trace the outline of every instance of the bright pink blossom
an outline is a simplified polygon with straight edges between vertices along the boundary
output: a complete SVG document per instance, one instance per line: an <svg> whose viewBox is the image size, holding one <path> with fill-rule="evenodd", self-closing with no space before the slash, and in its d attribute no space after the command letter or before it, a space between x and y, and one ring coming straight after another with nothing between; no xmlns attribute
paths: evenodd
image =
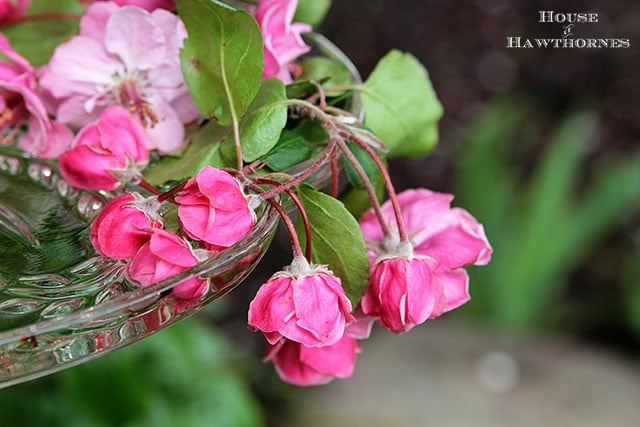
<svg viewBox="0 0 640 427"><path fill-rule="evenodd" d="M428 259L423 257L396 257L394 258L382 258L373 265L369 284L361 303L363 311L373 317L377 317L381 325L395 333L401 333L406 332L414 326L422 323L428 319L437 317L444 312L446 301L443 285L438 279L432 268Z"/></svg>
<svg viewBox="0 0 640 427"><path fill-rule="evenodd" d="M25 13L31 2L31 0L0 0L0 26L3 26L11 24L19 20L23 15Z"/></svg>
<svg viewBox="0 0 640 427"><path fill-rule="evenodd" d="M148 146L149 142L148 138L139 122L131 117L128 111L119 106L111 106L103 112L98 121L84 127L78 134L72 143L72 147L61 155L59 159L59 166L62 174L68 183L78 188L110 191L118 187L122 181L127 181L137 174L139 169L145 166L149 158Z"/></svg>
<svg viewBox="0 0 640 427"><path fill-rule="evenodd" d="M353 373L357 354L361 349L356 340L345 334L336 344L326 346L309 348L297 342L285 340L269 347L264 361L272 361L279 375L283 380L296 385L303 386L326 384L336 378L349 378Z"/></svg>
<svg viewBox="0 0 640 427"><path fill-rule="evenodd" d="M156 197L145 199L136 194L126 193L109 200L100 213L94 220L91 227L90 239L96 251L102 255L115 259L125 259L132 258L144 244L148 242L151 236L152 229L161 226L160 219L160 204Z"/></svg>
<svg viewBox="0 0 640 427"><path fill-rule="evenodd" d="M72 132L64 126L50 119L43 102L36 92L36 80L33 68L28 61L13 49L4 35L0 33L0 52L7 60L0 60L0 136L6 141L10 141L17 137L18 144L28 153L41 158L55 158L70 145L73 136ZM24 134L20 134L20 128L27 123L29 128Z"/></svg>
<svg viewBox="0 0 640 427"><path fill-rule="evenodd" d="M325 267L309 265L304 258L296 258L288 270L277 273L261 286L249 308L248 323L250 327L261 330L271 345L275 344L283 337L310 347L319 347L335 344L343 337L347 323L353 320L350 301L346 296L339 279Z"/></svg>
<svg viewBox="0 0 640 427"><path fill-rule="evenodd" d="M373 212L369 211L360 219L360 226L368 246L372 272L369 286L363 299L362 306L365 313L374 316L380 316L382 324L397 333L409 329L414 325L460 306L469 300L467 272L461 268L467 265L483 265L489 262L492 250L481 225L465 209L449 207L454 196L423 189L405 191L397 197L410 241L409 247L403 247L396 235L386 238ZM383 215L390 229L397 233L395 218L390 201L382 206Z"/></svg>
<svg viewBox="0 0 640 427"><path fill-rule="evenodd" d="M149 286L182 272L198 264L199 260L187 241L166 230L154 230L148 242L141 247L127 267L127 273L132 280L143 286ZM199 298L208 291L208 280L197 277L192 277L173 288L172 292L176 297L184 299Z"/></svg>
<svg viewBox="0 0 640 427"><path fill-rule="evenodd" d="M157 9L152 12L133 6L120 7L112 2L98 2L90 5L80 22L80 33L57 47L48 66L44 68L41 80L42 90L54 100L55 116L63 123L79 128L95 120L105 108L111 105L122 105L134 113L145 127L151 139L152 147L163 153L172 153L182 149L184 142L184 125L196 119L199 114L193 103L181 71L179 53L187 34L184 25L176 15L163 9Z"/></svg>
<svg viewBox="0 0 640 427"><path fill-rule="evenodd" d="M311 25L301 23L292 23L297 6L299 0L261 0L256 9L255 17L261 29L263 37L265 62L264 67L263 78L278 77L286 83L291 82L291 74L288 67L289 63L310 50L301 37L301 33L312 31Z"/></svg>
<svg viewBox="0 0 640 427"><path fill-rule="evenodd" d="M255 215L251 209L239 183L228 172L208 166L200 171L197 176L189 180L182 191L174 199L179 204L178 216L185 233L191 238L204 241L213 249L220 250L231 246L239 241L248 234L255 222Z"/></svg>
<svg viewBox="0 0 640 427"><path fill-rule="evenodd" d="M157 9L165 9L171 11L176 10L176 5L175 0L110 0L121 6L131 5L139 7L151 12ZM87 5L93 3L97 1L104 1L102 0L80 0L81 3Z"/></svg>

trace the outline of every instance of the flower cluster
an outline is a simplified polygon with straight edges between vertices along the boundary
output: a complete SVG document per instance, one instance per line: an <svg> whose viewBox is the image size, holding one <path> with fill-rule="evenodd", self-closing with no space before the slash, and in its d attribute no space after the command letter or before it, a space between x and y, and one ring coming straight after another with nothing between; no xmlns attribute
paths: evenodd
<svg viewBox="0 0 640 427"><path fill-rule="evenodd" d="M255 208L263 203L279 214L291 237L294 260L260 287L248 310L248 327L264 334L268 347L265 360L272 361L283 380L300 385L322 384L352 375L356 358L374 323L400 334L469 301L469 280L464 266L487 264L492 252L482 226L466 210L450 207L453 196L419 188L396 195L381 157L394 155L394 146L406 144L397 151L422 154L432 147L432 141L407 142L400 138L381 141L375 134L375 118L362 123L353 93L373 94L367 102L408 115L396 132L418 135L425 123L436 123L439 116L421 117L422 112L441 111L437 98L419 95L420 102L432 102L432 106L407 113L405 95L395 93L392 79L408 67L418 67L402 85L415 85L417 92L431 93L427 75L413 59L392 53L370 79L390 83L381 88L339 79L351 72L340 60L318 57L303 59L312 51L304 35L312 30L311 25L295 21L298 0L260 0L255 7L235 8L216 0L80 0L87 10L78 17L79 31L59 44L42 67L34 67L0 33L0 125L3 146L16 145L33 158L54 159L66 182L77 188L101 193L108 201L91 224L90 240L97 254L122 265L129 281L144 287L166 280L243 241L256 226ZM210 278L188 274L170 290L179 311L183 302L202 299L211 288ZM367 210L358 220L350 213L358 210L341 191L339 167L343 164L351 187L368 194ZM30 1L0 2L0 25L19 25ZM307 183L322 170L330 170L331 190L323 192ZM377 201L383 181L389 200L382 205ZM297 225L289 218L295 206L299 213ZM384 131L394 126L385 118ZM326 139L316 137L318 129L324 132ZM280 202L288 196L292 205Z"/></svg>

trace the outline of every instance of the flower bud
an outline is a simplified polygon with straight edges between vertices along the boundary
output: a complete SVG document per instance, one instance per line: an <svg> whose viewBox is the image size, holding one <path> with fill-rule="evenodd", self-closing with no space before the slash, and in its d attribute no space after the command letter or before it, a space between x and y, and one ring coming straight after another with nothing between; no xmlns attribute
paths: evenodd
<svg viewBox="0 0 640 427"><path fill-rule="evenodd" d="M130 278L142 286L149 286L182 272L199 263L199 261L187 241L166 230L154 230L148 242L141 247L127 267L127 272ZM208 281L197 277L192 277L174 287L172 291L176 297L184 299L198 298L205 294L208 289Z"/></svg>
<svg viewBox="0 0 640 427"><path fill-rule="evenodd" d="M109 200L100 213L94 220L91 226L90 239L96 251L102 255L115 259L125 259L132 258L144 244L149 241L153 228L161 226L159 212L160 205L156 198L148 199L143 199L138 195L127 193ZM147 208L143 208L146 204Z"/></svg>
<svg viewBox="0 0 640 427"><path fill-rule="evenodd" d="M207 166L200 171L197 176L189 180L182 191L174 199L179 204L178 216L184 232L191 238L204 241L210 249L222 250L229 247L236 243L249 233L255 222L255 216L238 182L228 173L222 170Z"/></svg>
<svg viewBox="0 0 640 427"><path fill-rule="evenodd" d="M92 190L113 190L120 186L121 181L127 181L136 174L138 166L145 166L149 158L149 140L141 124L130 116L127 110L119 106L111 106L103 112L97 122L85 126L78 134L72 143L72 147L61 155L59 161L60 170L67 182L75 187Z"/></svg>
<svg viewBox="0 0 640 427"><path fill-rule="evenodd" d="M250 327L261 330L271 345L275 344L283 337L310 347L319 347L335 344L343 337L347 322L352 321L351 304L343 289L339 278L325 267L309 265L304 258L296 258L289 270L277 273L261 286L249 308L248 323Z"/></svg>

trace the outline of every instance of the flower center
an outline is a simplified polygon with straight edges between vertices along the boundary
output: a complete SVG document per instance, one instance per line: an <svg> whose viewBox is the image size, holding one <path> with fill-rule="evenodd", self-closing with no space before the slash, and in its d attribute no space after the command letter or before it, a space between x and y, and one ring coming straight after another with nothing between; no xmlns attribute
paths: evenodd
<svg viewBox="0 0 640 427"><path fill-rule="evenodd" d="M21 129L13 129L17 124L27 120L28 114L21 96L16 94L9 94L0 94L0 96L4 96L4 102L0 102L4 108L0 112L0 133L3 135L0 142L4 143L8 143L12 142L13 136ZM4 136L6 130L10 131Z"/></svg>
<svg viewBox="0 0 640 427"><path fill-rule="evenodd" d="M123 79L118 86L118 97L123 106L127 107L131 113L137 116L144 127L153 127L158 121L156 114L148 102L144 99L137 81L133 79Z"/></svg>

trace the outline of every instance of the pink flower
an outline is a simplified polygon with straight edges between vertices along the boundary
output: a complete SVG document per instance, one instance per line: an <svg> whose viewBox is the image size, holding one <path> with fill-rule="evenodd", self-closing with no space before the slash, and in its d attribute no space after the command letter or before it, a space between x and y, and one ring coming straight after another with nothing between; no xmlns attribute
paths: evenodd
<svg viewBox="0 0 640 427"><path fill-rule="evenodd" d="M444 312L446 301L443 285L436 276L428 259L421 257L396 257L379 259L373 266L369 284L361 303L363 311L373 317L377 317L382 326L395 333L401 333L409 331L413 326L423 323L428 319L437 317Z"/></svg>
<svg viewBox="0 0 640 427"><path fill-rule="evenodd" d="M250 303L248 321L249 326L262 331L270 344L275 344L283 337L310 347L319 347L335 344L343 337L347 323L354 319L351 315L351 304L344 292L339 279L323 266L309 265L305 258L295 258L288 270L277 273L261 286L254 300Z"/></svg>
<svg viewBox="0 0 640 427"><path fill-rule="evenodd" d="M178 213L179 219L185 233L191 238L203 241L210 245L210 249L220 250L231 246L239 241L248 234L255 222L255 217L239 184L229 173L212 167L208 166L200 171L197 176L189 180L182 191L174 199L179 204Z"/></svg>
<svg viewBox="0 0 640 427"><path fill-rule="evenodd" d="M0 26L5 26L13 23L19 20L22 16L29 6L31 2L30 0L0 0Z"/></svg>
<svg viewBox="0 0 640 427"><path fill-rule="evenodd" d="M198 264L199 260L187 241L168 231L155 229L151 235L150 240L141 247L127 267L127 272L130 278L142 286L149 286L182 272ZM207 292L208 286L208 280L192 277L173 288L172 293L179 298L186 299L199 298Z"/></svg>
<svg viewBox="0 0 640 427"><path fill-rule="evenodd" d="M137 194L127 193L109 200L100 213L94 220L91 227L90 239L96 251L104 256L115 259L125 259L132 258L144 244L149 241L153 228L161 227L160 216L160 204L155 196L146 200Z"/></svg>
<svg viewBox="0 0 640 427"><path fill-rule="evenodd" d="M10 142L18 135L18 144L28 153L41 158L55 158L68 147L73 137L72 132L64 126L51 120L42 101L36 92L36 81L33 68L28 61L12 49L4 34L0 34L0 52L8 61L0 60L0 134L5 142ZM27 123L29 128L24 134L20 134L20 128Z"/></svg>
<svg viewBox="0 0 640 427"><path fill-rule="evenodd" d="M255 17L261 29L263 37L265 62L264 67L263 78L278 77L286 83L291 82L291 74L288 67L289 63L310 50L301 37L301 33L312 31L311 25L301 23L292 23L298 0L261 0L256 9Z"/></svg>
<svg viewBox="0 0 640 427"><path fill-rule="evenodd" d="M110 0L112 1L120 6L130 5L139 7L151 12L157 9L165 9L171 11L175 10L176 7L175 0ZM97 1L104 1L102 0L80 0L81 4L87 5L93 3Z"/></svg>
<svg viewBox="0 0 640 427"><path fill-rule="evenodd" d="M103 111L98 121L83 128L78 134L72 143L72 147L61 155L59 159L59 166L62 174L68 183L78 188L94 190L113 190L139 173L137 169L145 166L149 158L148 148L149 143L148 138L138 121L130 117L129 112L122 107L114 106Z"/></svg>
<svg viewBox="0 0 640 427"><path fill-rule="evenodd" d="M355 339L345 335L336 344L320 347L307 347L297 342L285 340L269 347L264 361L273 361L277 372L283 380L296 385L303 386L326 384L336 378L348 378L353 374L356 356L360 352L361 348Z"/></svg>
<svg viewBox="0 0 640 427"><path fill-rule="evenodd" d="M363 309L366 314L380 317L382 324L395 332L403 332L417 324L460 306L470 299L468 288L468 275L462 267L469 265L483 265L489 262L492 250L481 225L464 209L449 207L454 196L423 189L405 191L397 197L410 241L408 247L398 240L397 235L385 239L379 223L372 211L365 213L359 223L368 246L370 260L372 264L370 283L362 302ZM397 230L393 209L389 201L382 206L384 218L392 230Z"/></svg>
<svg viewBox="0 0 640 427"><path fill-rule="evenodd" d="M181 71L179 53L187 34L184 25L177 16L165 10L157 9L152 12L133 6L120 7L112 2L98 2L89 6L80 23L80 33L56 48L48 66L44 68L41 83L42 89L54 99L55 116L62 122L77 129L95 120L105 108L111 105L122 105L134 113L145 127L151 140L151 147L165 153L172 153L182 149L184 142L184 124L195 120L199 114L192 101Z"/></svg>

